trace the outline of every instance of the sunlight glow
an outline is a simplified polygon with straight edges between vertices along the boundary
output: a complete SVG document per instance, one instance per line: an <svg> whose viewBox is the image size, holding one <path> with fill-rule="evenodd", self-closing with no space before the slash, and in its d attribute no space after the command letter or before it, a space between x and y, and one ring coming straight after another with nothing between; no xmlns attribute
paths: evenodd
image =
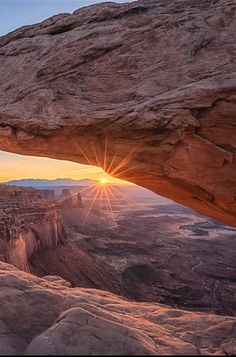
<svg viewBox="0 0 236 357"><path fill-rule="evenodd" d="M0 151L0 183L2 183L13 180L28 179L46 179L53 180L59 178L70 178L75 180L88 179L100 181L100 180L105 179L106 183L123 184L130 184L111 176L105 172L101 167L97 167L93 165L85 165L73 162L52 159L44 157L39 157L27 156Z"/></svg>
<svg viewBox="0 0 236 357"><path fill-rule="evenodd" d="M106 179L103 178L98 181L98 183L90 186L83 190L79 191L81 193L90 190L91 194L90 204L86 208L86 213L83 221L81 226L84 226L93 209L99 206L100 208L100 212L106 212L110 214L110 218L115 226L117 227L117 222L116 215L113 208L115 208L118 203L119 206L119 202L126 202L126 204L133 204L133 205L137 204L132 198L124 193L119 189L119 185L115 185Z"/></svg>
<svg viewBox="0 0 236 357"><path fill-rule="evenodd" d="M121 185L128 185L132 183L122 180L123 177L133 179L143 176L142 169L139 162L136 161L137 152L131 150L124 158L120 153L118 145L115 149L111 139L108 140L108 133L105 132L102 144L98 145L96 142L92 142L90 147L81 144L74 138L71 139L76 150L79 153L86 165L65 161L19 155L0 152L1 165L3 169L0 175L0 181L12 178L23 178L27 177L52 179L57 177L61 177L61 172L65 176L75 179L84 179L88 178L93 180L92 184L79 190L81 194L85 193L89 197L85 200L84 215L82 222L82 227L86 223L90 216L95 211L100 207L101 216L109 216L115 226L117 225L117 220L116 207L125 202L131 204L132 199L123 192ZM77 195L77 191L71 195ZM66 201L66 198L61 199Z"/></svg>
<svg viewBox="0 0 236 357"><path fill-rule="evenodd" d="M103 179L100 179L100 184L102 185L106 185L108 183L106 179L105 178L101 178Z"/></svg>

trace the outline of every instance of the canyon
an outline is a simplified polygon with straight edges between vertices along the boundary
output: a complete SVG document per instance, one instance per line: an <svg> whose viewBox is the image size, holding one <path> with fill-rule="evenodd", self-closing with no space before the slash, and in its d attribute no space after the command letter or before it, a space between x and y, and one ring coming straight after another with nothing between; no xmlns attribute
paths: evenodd
<svg viewBox="0 0 236 357"><path fill-rule="evenodd" d="M134 301L163 303L177 308L236 316L235 304L236 290L235 280L236 272L236 252L235 229L197 214L193 211L136 186L126 186L122 187L109 185L108 193L109 203L105 193L97 196L95 204L93 200L95 195L93 189L88 187L85 191L80 187L72 187L75 207L64 207L62 211L63 223L66 231L69 244L38 251L33 254L30 261L33 273L41 277L49 274L58 275L70 282L73 287L78 286L104 289L118 294ZM83 207L76 207L76 199L78 190L83 198Z"/></svg>
<svg viewBox="0 0 236 357"><path fill-rule="evenodd" d="M51 157L99 166L112 175L135 183L192 208L203 214L221 220L230 225L236 225L235 143L236 81L235 49L236 39L235 0L206 1L202 0L165 1L141 0L136 2L124 4L107 3L82 8L71 14L58 14L38 24L23 27L0 38L0 149L21 154Z"/></svg>
<svg viewBox="0 0 236 357"><path fill-rule="evenodd" d="M95 257L84 252L72 243L69 239L67 234L62 212L66 209L75 210L79 208L77 203L82 204L81 197L79 193L74 198L70 193L69 189L63 189L58 201L54 200L47 200L48 196L54 196L54 190L38 190L31 188L25 188L4 186L0 186L0 260L13 265L21 270L41 276L56 276L52 273L57 269L58 275L63 276L69 280L69 285L100 288L116 293L120 293L120 283L117 272L101 258ZM42 263L36 265L34 261L37 257L41 257L40 262Z"/></svg>
<svg viewBox="0 0 236 357"><path fill-rule="evenodd" d="M57 200L48 200L47 190L0 186L2 204L0 214L5 219L0 231L1 245L9 253L1 256L0 269L0 321L0 355L15 355L67 355L100 354L113 355L200 354L235 354L235 313L235 229L223 225L218 222L196 215L193 211L135 187L119 188L121 194L111 201L113 212L108 211L108 202L99 200L90 212L86 224L83 224L93 197L89 189L83 191L85 187L50 188L49 195L53 193ZM40 228L40 244L34 245L35 239L29 231L35 232ZM48 225L55 226L56 222L57 230L51 230L50 241L46 233ZM22 256L22 246L18 243L19 231L26 248ZM61 204L62 195L70 205ZM64 232L57 241L57 231ZM82 201L82 206L77 204L78 195ZM21 256L25 259L23 264L18 264ZM18 234L5 234L12 229ZM6 257L14 257L10 264ZM14 226L11 220L14 215Z"/></svg>
<svg viewBox="0 0 236 357"><path fill-rule="evenodd" d="M85 7L74 12L56 15L38 24L24 26L0 38L0 150L21 154L61 159L100 167L112 176L132 182L185 206L167 202L160 197L156 203L131 201L128 206L121 197L113 206L115 213L110 214L101 201L90 210L92 195L85 200L82 191L64 186L59 193L54 190L0 186L0 355L232 355L236 354L235 263L236 194L236 128L236 66L234 58L236 51L236 5L234 0L141 0L126 4L106 3Z"/></svg>

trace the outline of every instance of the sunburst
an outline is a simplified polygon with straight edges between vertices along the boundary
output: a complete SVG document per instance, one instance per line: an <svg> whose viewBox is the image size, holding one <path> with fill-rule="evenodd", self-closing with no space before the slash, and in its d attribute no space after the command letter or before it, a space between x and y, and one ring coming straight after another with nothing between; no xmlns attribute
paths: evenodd
<svg viewBox="0 0 236 357"><path fill-rule="evenodd" d="M84 189L84 191L91 190L91 194L92 198L82 224L84 225L95 204L100 204L100 210L109 210L115 224L115 215L112 206L122 199L126 199L129 203L133 200L112 184L112 177L120 179L123 177L133 179L137 179L136 172L142 169L142 165L137 160L137 152L132 150L124 157L120 156L119 150L120 148L118 144L114 151L114 146L112 140L108 140L108 134L107 132L103 134L105 139L95 144L92 140L90 147L82 148L76 141L76 145L86 161L89 165L93 165L91 161L104 170L107 174L111 176L111 180L106 176L101 178L96 184ZM111 156L111 152L115 153Z"/></svg>
<svg viewBox="0 0 236 357"><path fill-rule="evenodd" d="M108 182L105 178L101 178L100 180L100 184L103 186L107 185L108 183Z"/></svg>

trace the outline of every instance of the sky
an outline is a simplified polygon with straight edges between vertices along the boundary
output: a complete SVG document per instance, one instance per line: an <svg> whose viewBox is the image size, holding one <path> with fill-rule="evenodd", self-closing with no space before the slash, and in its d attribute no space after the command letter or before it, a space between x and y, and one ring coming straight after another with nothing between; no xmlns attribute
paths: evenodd
<svg viewBox="0 0 236 357"><path fill-rule="evenodd" d="M47 159L49 158L38 158L13 154L0 151L0 182L4 182L15 179L28 178L45 178L52 179L60 177L69 177L77 179L83 178L100 179L105 178L107 181L121 183L121 181L111 178L100 169L92 166L78 164L66 161ZM22 26L39 22L51 16L59 13L72 12L81 7L105 1L85 0L4 0L0 0L0 36L8 33ZM129 0L116 0L117 3L131 2Z"/></svg>

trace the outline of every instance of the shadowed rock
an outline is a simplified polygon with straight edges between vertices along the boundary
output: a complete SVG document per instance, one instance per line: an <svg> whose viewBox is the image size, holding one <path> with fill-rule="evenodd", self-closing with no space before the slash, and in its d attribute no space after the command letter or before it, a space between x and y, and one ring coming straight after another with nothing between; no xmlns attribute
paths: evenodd
<svg viewBox="0 0 236 357"><path fill-rule="evenodd" d="M71 14L60 14L35 25L25 26L0 38L0 149L28 155L45 156L100 166L111 175L134 182L210 216L236 226L236 195L235 166L236 130L235 122L236 104L236 65L234 60L236 39L235 0L199 1L184 0L162 1L143 0L127 4L106 3L83 8Z"/></svg>

